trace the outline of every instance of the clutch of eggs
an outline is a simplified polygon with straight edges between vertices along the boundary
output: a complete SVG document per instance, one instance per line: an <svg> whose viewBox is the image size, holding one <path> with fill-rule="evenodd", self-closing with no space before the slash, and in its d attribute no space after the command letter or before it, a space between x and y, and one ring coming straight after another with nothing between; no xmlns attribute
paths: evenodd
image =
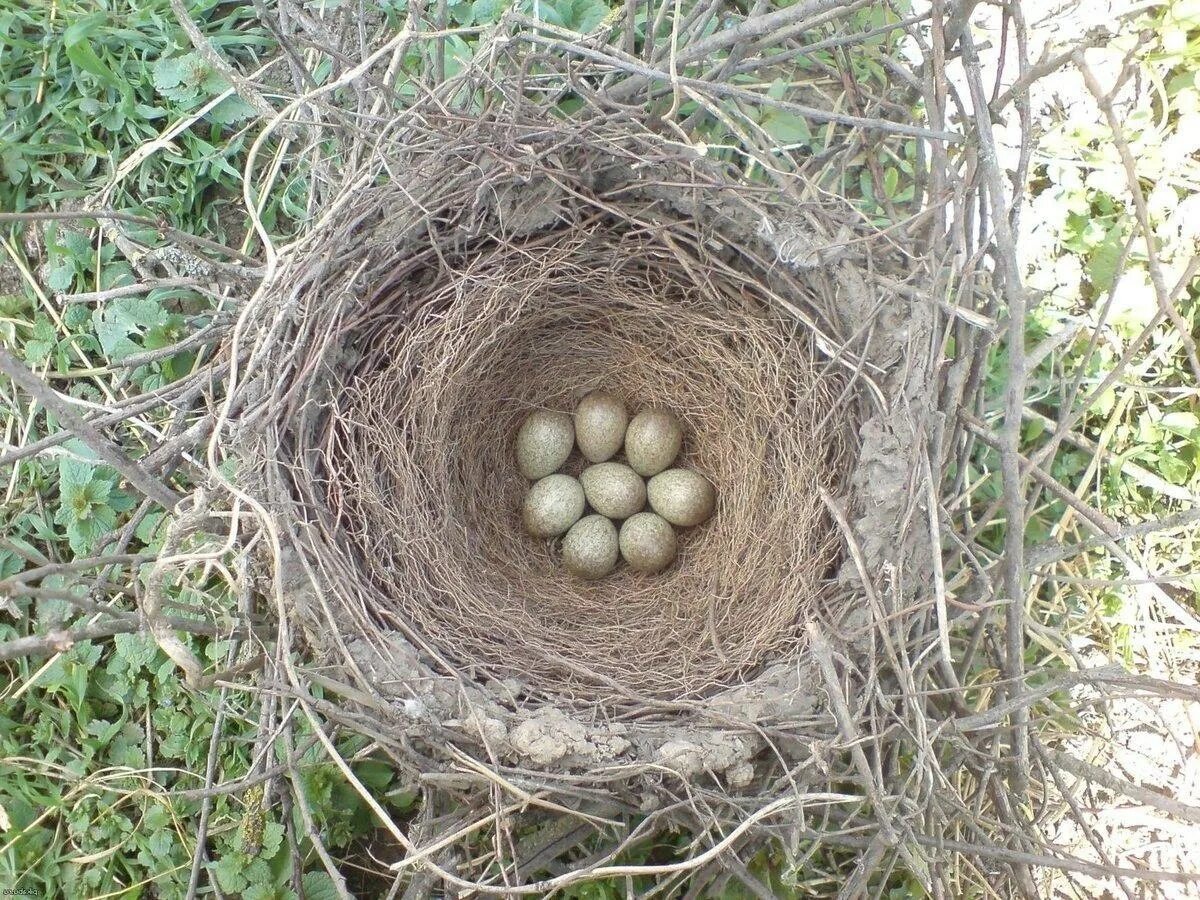
<svg viewBox="0 0 1200 900"><path fill-rule="evenodd" d="M523 501L522 516L526 530L537 539L561 538L562 562L571 575L587 580L596 580L614 571L621 559L638 573L659 574L674 562L679 548L674 527L696 527L712 515L716 504L716 490L704 476L686 468L672 468L683 444L683 425L675 414L663 408L645 409L630 418L623 400L608 391L596 390L581 398L573 414L550 410L535 410L528 414L518 430L515 445L517 469L533 483ZM577 446L587 463L578 479L560 472ZM614 458L623 450L624 460Z"/></svg>

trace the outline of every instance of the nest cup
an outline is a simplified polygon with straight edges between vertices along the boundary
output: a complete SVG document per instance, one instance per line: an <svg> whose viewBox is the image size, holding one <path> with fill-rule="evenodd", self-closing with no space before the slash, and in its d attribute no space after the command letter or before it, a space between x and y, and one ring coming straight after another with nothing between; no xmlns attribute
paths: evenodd
<svg viewBox="0 0 1200 900"><path fill-rule="evenodd" d="M392 286L361 331L369 349L334 403L329 426L338 452L328 458L339 527L378 593L379 610L408 618L428 641L460 663L519 680L543 693L627 692L669 698L689 697L726 683L795 643L797 622L821 599L836 547L819 493L836 488L847 463L841 418L831 410L842 380L823 371L805 331L747 293L751 279L713 278L706 260L673 251L653 235L610 221L587 228L558 230L527 241L485 247L450 264L417 293L408 283ZM719 490L719 507L711 521L682 533L680 560L664 574L647 577L624 567L602 581L587 583L567 574L556 557L557 545L527 536L518 516L526 485L512 456L515 433L530 409L571 410L582 395L597 386L617 393L631 411L658 404L677 411L687 428L680 464L702 472ZM576 474L584 463L576 453L567 468Z"/></svg>

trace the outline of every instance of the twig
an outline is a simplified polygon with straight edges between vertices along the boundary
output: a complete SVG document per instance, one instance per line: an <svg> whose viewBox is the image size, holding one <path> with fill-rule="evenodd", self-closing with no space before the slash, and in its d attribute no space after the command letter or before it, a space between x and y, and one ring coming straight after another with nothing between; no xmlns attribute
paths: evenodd
<svg viewBox="0 0 1200 900"><path fill-rule="evenodd" d="M184 671L187 684L194 686L200 681L204 666L195 655L178 637L165 621L161 611L165 596L167 571L184 538L193 531L198 530L208 518L207 513L202 510L203 495L197 493L193 508L175 520L169 525L162 547L159 560L148 576L145 591L141 599L141 610L152 635L164 653Z"/></svg>
<svg viewBox="0 0 1200 900"><path fill-rule="evenodd" d="M1057 542L1049 542L1032 547L1028 554L1028 564L1032 567L1045 566L1074 556L1098 545L1154 534L1186 526L1200 521L1200 508L1194 508L1160 518L1122 527L1110 532L1100 533L1073 544L1064 545Z"/></svg>
<svg viewBox="0 0 1200 900"><path fill-rule="evenodd" d="M241 77L217 51L195 23L181 0L169 0L172 11L195 49L213 69L220 73L249 104L263 117L272 118L277 112L250 83Z"/></svg>
<svg viewBox="0 0 1200 900"><path fill-rule="evenodd" d="M1159 307L1172 323L1186 350L1194 378L1200 383L1200 360L1190 326L1175 307L1166 286L1155 244L1155 233L1151 224L1147 205L1137 172L1137 166L1112 103L1096 80L1081 51L1077 49L1072 56L1089 91L1093 95L1105 116L1112 134L1112 138L1125 169L1127 181L1146 248L1148 269Z"/></svg>
<svg viewBox="0 0 1200 900"><path fill-rule="evenodd" d="M73 629L59 629L50 631L43 635L33 635L16 639L0 644L0 661L23 657L35 657L65 652L77 643L111 637L120 634L136 633L142 630L142 623L136 616L118 618L104 623L85 626ZM176 631L212 637L226 632L209 624L191 619L168 617L163 620L165 624Z"/></svg>
<svg viewBox="0 0 1200 900"><path fill-rule="evenodd" d="M136 618L132 618L85 626L70 630L63 629L51 631L44 635L33 635L16 639L0 644L0 661L25 657L35 657L65 652L78 643L98 639L111 637L118 634L134 633L140 630L141 624Z"/></svg>
<svg viewBox="0 0 1200 900"><path fill-rule="evenodd" d="M1173 484L1128 459L1119 459L1121 473L1144 486L1166 497L1195 505L1200 505L1200 496L1188 490L1186 486ZM1064 437L1067 442L1094 455L1113 458L1120 458L1114 451L1100 445L1084 435L1072 430L1064 432ZM1050 428L1057 428L1058 422L1027 405L1024 412L1026 418L1043 424ZM1041 455L1036 454L1034 459Z"/></svg>
<svg viewBox="0 0 1200 900"><path fill-rule="evenodd" d="M961 36L968 29L970 15L981 0L958 0L952 3L950 16L943 27L943 48L948 52L952 49Z"/></svg>
<svg viewBox="0 0 1200 900"><path fill-rule="evenodd" d="M270 780L287 773L288 767L284 762L267 768L233 781L209 787L174 791L173 795L177 798L190 801L209 797L226 796L241 793L253 786ZM299 744L299 752L302 756L317 743L317 739L310 736Z"/></svg>
<svg viewBox="0 0 1200 900"><path fill-rule="evenodd" d="M230 324L224 320L211 323L172 345L134 354L110 363L109 367L113 369L130 369L153 363L208 343L228 330Z"/></svg>
<svg viewBox="0 0 1200 900"><path fill-rule="evenodd" d="M194 900L199 883L200 874L206 855L205 849L209 816L211 812L213 796L205 792L202 801L196 836L196 845L193 855L186 896L187 900ZM219 756L220 740L223 729L228 688L222 686L217 699L217 709L210 738L205 773L205 788L209 789L214 785ZM226 660L231 662L235 655L240 642L233 640Z"/></svg>
<svg viewBox="0 0 1200 900"><path fill-rule="evenodd" d="M113 443L101 434L99 430L67 404L59 399L58 395L5 349L0 346L0 370L11 377L15 383L56 416L61 424L88 445L102 461L122 474L133 486L168 510L174 509L180 499L179 495L147 472L138 464L128 457Z"/></svg>
<svg viewBox="0 0 1200 900"><path fill-rule="evenodd" d="M991 103L989 107L994 116L998 116L1003 109L1035 83L1045 77L1057 71L1070 62L1076 52L1107 44L1114 36L1103 28L1093 28L1084 38L1069 49L1032 65L1024 72Z"/></svg>
<svg viewBox="0 0 1200 900"><path fill-rule="evenodd" d="M170 278L155 282L140 282L133 284L120 286L98 291L59 295L58 299L62 302L68 304L100 303L110 300L143 294L153 290L197 287L204 283L194 278Z"/></svg>
<svg viewBox="0 0 1200 900"><path fill-rule="evenodd" d="M962 59L974 108L979 144L979 159L994 213L992 219L996 232L996 249L1004 293L1008 306L1007 350L1009 355L1008 382L1005 389L1004 420L1000 436L1001 469L1007 522L1002 569L1004 587L1009 600L1005 620L1006 676L1017 682L1024 675L1024 543L1025 499L1022 491L1019 457L1020 437L1027 373L1025 362L1025 336L1027 299L1006 210L1007 206L986 99L979 72L979 61L969 28L961 33ZM1024 794L1029 764L1029 751L1026 731L1027 709L1021 708L1015 712L1013 723L1014 756L1013 783L1017 795Z"/></svg>
<svg viewBox="0 0 1200 900"><path fill-rule="evenodd" d="M68 212L32 211L17 213L0 212L0 224L9 222L46 221L74 221L84 219L118 221L155 228L160 235L180 243L188 243L200 248L234 258L254 268L241 268L247 279L255 280L262 275L259 260L211 240L181 231L153 219L107 209Z"/></svg>
<svg viewBox="0 0 1200 900"><path fill-rule="evenodd" d="M310 812L311 808L303 782L303 777L297 764L290 722L283 730L282 736L286 754L287 770L297 801L295 807L299 812L310 840L332 881L336 892L341 900L353 900L344 878L326 848Z"/></svg>
<svg viewBox="0 0 1200 900"><path fill-rule="evenodd" d="M522 39L600 62L609 62L639 72L645 80L692 88L699 93L738 99L760 106L768 106L794 113L815 122L830 122L872 131L879 131L957 144L965 140L961 134L945 131L934 131L922 127L880 118L870 118L838 113L780 99L776 100L760 93L730 85L677 75L641 64L614 60L612 54L573 44L560 39L547 37L531 31L519 34ZM551 25L515 15L516 20L548 32L557 31Z"/></svg>
<svg viewBox="0 0 1200 900"><path fill-rule="evenodd" d="M1105 788L1175 817L1194 824L1200 824L1200 807L1184 803L1161 793L1138 786L1100 768L1078 759L1064 752L1047 748L1046 752L1058 766L1075 776L1095 783Z"/></svg>
<svg viewBox="0 0 1200 900"><path fill-rule="evenodd" d="M136 565L153 560L155 555L147 553L127 553L76 559L66 562L53 562L46 561L34 568L26 569L0 581L0 595L9 592L25 582L40 580L57 575L114 565Z"/></svg>
<svg viewBox="0 0 1200 900"><path fill-rule="evenodd" d="M860 781L878 816L882 838L889 848L896 847L913 874L919 877L928 887L928 872L923 862L916 858L911 849L902 840L891 820L891 806L883 797L862 747L858 732L840 687L829 644L815 623L809 622L806 627L810 648L825 682L826 692L830 700L831 711L859 775Z"/></svg>

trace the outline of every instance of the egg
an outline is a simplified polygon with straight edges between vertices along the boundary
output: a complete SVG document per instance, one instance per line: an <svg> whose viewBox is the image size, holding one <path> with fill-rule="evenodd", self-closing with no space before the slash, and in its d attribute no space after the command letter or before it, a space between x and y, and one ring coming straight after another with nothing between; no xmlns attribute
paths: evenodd
<svg viewBox="0 0 1200 900"><path fill-rule="evenodd" d="M625 519L643 509L647 495L645 482L633 469L623 463L610 461L587 467L579 477L587 501L596 512L613 519Z"/></svg>
<svg viewBox="0 0 1200 900"><path fill-rule="evenodd" d="M696 525L708 518L714 510L716 497L714 488L704 477L693 471L676 468L669 469L654 476L649 480L647 491L650 504L653 510L672 524L685 527Z"/></svg>
<svg viewBox="0 0 1200 900"><path fill-rule="evenodd" d="M629 419L625 407L620 399L605 391L597 390L588 394L580 400L574 415L575 438L581 452L590 462L597 463L610 459L622 447Z"/></svg>
<svg viewBox="0 0 1200 900"><path fill-rule="evenodd" d="M677 554L677 542L673 527L664 519L653 512L641 512L630 517L622 525L619 534L619 547L621 555L633 570L645 573L658 573L671 565Z"/></svg>
<svg viewBox="0 0 1200 900"><path fill-rule="evenodd" d="M662 409L653 409L640 411L628 425L624 443L626 459L633 470L644 477L653 476L666 469L673 463L681 448L683 432L678 418L670 412Z"/></svg>
<svg viewBox="0 0 1200 900"><path fill-rule="evenodd" d="M592 514L581 519L570 528L562 542L562 557L565 568L574 575L589 580L601 578L610 573L616 566L619 550L618 532L612 521L602 515Z"/></svg>
<svg viewBox="0 0 1200 900"><path fill-rule="evenodd" d="M585 503L583 488L576 479L564 474L552 474L537 481L526 494L522 510L525 527L534 537L549 538L562 534L578 521L583 514Z"/></svg>
<svg viewBox="0 0 1200 900"><path fill-rule="evenodd" d="M557 471L566 461L572 450L575 438L573 419L567 413L544 410L535 410L528 415L519 428L516 439L515 452L518 468L524 477L531 480L538 480Z"/></svg>

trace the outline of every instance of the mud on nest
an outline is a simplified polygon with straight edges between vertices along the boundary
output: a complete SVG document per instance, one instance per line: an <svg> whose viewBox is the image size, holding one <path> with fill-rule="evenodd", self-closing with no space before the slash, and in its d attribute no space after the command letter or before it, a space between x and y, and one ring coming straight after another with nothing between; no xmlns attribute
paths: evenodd
<svg viewBox="0 0 1200 900"><path fill-rule="evenodd" d="M718 270L702 255L645 231L602 222L587 228L554 231L513 244L493 244L430 271L408 273L372 303L373 313L348 337L367 349L335 397L322 439L337 532L377 592L377 616L409 621L429 643L462 665L480 667L494 677L514 677L543 693L629 694L680 699L726 683L772 657L796 648L798 622L824 598L837 540L819 495L838 489L849 460L846 416L836 405L845 381L816 357L811 333L765 304L749 274ZM532 539L520 527L519 510L526 483L512 465L513 439L522 419L533 408L569 410L582 394L600 385L621 395L631 410L660 403L678 411L690 428L682 459L719 486L720 506L710 523L685 533L679 561L667 574L649 578L626 569L602 582L584 583L561 570L552 544Z"/></svg>

